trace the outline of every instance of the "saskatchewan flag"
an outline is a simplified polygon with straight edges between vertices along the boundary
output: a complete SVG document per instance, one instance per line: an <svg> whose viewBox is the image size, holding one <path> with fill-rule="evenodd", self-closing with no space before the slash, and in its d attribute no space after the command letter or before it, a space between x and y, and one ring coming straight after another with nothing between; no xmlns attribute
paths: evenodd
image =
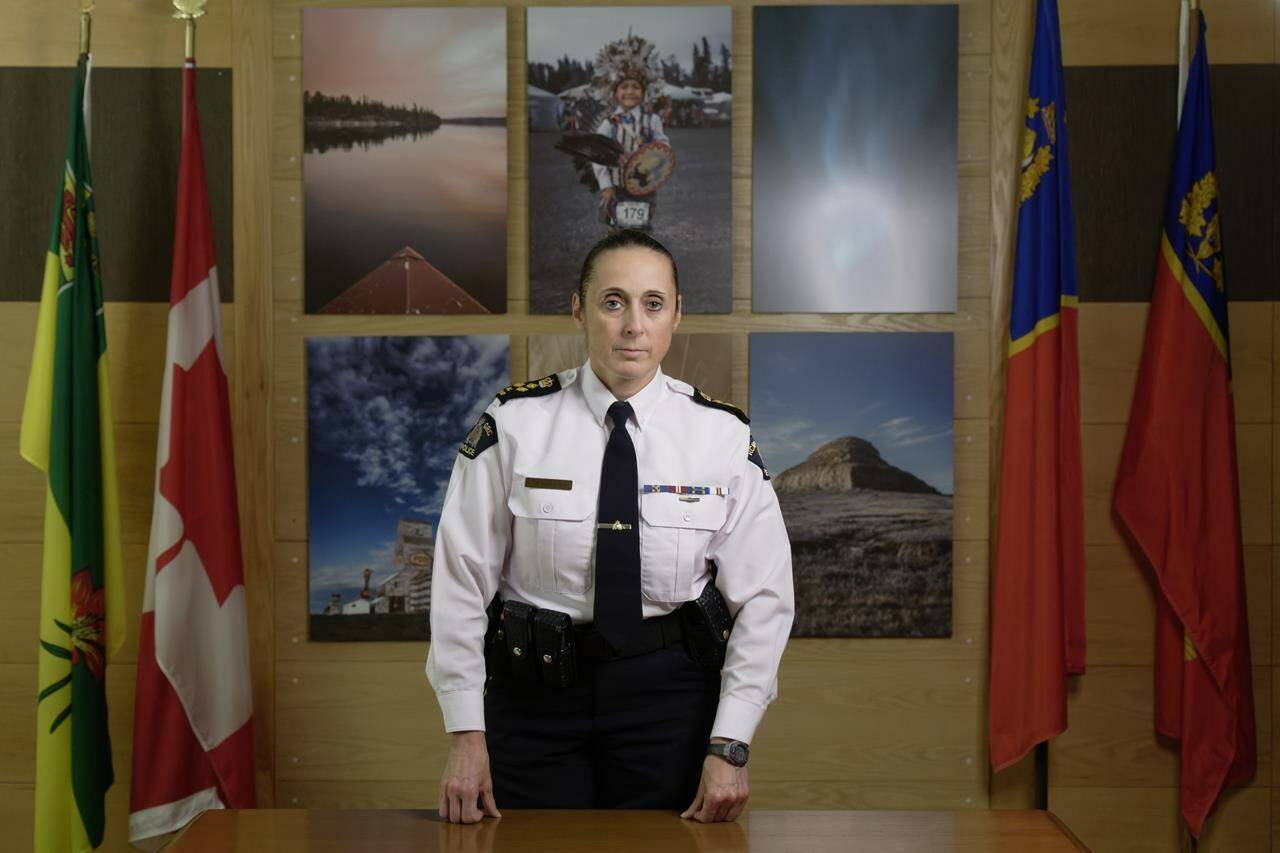
<svg viewBox="0 0 1280 853"><path fill-rule="evenodd" d="M77 64L71 111L70 132L45 267L33 356L20 434L20 453L47 476L38 666L35 840L35 851L79 851L99 846L104 836L106 793L113 781L105 681L107 655L118 651L124 635L120 529L101 284L94 226L94 207L83 104L90 69L87 54Z"/></svg>

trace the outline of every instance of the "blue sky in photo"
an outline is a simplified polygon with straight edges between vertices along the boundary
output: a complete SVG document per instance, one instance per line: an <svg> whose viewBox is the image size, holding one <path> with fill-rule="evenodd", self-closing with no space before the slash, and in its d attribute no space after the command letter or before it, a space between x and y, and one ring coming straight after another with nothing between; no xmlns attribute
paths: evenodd
<svg viewBox="0 0 1280 853"><path fill-rule="evenodd" d="M953 494L952 439L953 395L953 335L949 333L755 333L750 335L750 413L752 430L772 475L797 465L826 441L852 435L870 441L888 463L912 473L945 494Z"/></svg>
<svg viewBox="0 0 1280 853"><path fill-rule="evenodd" d="M398 519L406 517L430 521L434 531L459 445L485 408L509 381L509 340L507 336L313 337L306 341L308 389L309 577L309 610L318 613L329 603L330 594L338 591L346 602L361 589L363 568L373 569L372 587L395 572L393 553Z"/></svg>

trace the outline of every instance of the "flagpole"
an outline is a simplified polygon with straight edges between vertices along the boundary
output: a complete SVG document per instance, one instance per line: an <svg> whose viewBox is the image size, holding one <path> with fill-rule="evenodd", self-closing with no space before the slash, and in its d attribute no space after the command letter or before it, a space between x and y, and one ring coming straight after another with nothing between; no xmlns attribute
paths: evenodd
<svg viewBox="0 0 1280 853"><path fill-rule="evenodd" d="M1179 34L1179 49L1178 66L1179 72L1178 95L1176 124L1180 127L1190 65L1196 46L1198 29L1192 24L1199 11L1199 0L1181 0L1180 5ZM1184 821L1181 826L1181 849L1187 853L1198 853L1198 841Z"/></svg>
<svg viewBox="0 0 1280 853"><path fill-rule="evenodd" d="M185 58L190 61L195 59L195 38L196 20L206 14L207 0L172 0L172 5L176 8L173 18L185 21L186 28L185 49Z"/></svg>
<svg viewBox="0 0 1280 853"><path fill-rule="evenodd" d="M86 54L90 52L91 30L91 14L95 7L93 0L89 0L86 4L81 6L80 13L80 19L81 25L80 29L79 54Z"/></svg>

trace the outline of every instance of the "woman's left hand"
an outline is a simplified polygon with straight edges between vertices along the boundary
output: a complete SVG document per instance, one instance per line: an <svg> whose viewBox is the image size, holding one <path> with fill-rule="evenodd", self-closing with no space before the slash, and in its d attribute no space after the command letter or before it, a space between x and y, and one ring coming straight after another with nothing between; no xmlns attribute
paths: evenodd
<svg viewBox="0 0 1280 853"><path fill-rule="evenodd" d="M746 767L737 767L719 756L706 755L698 790L693 802L680 816L705 823L735 820L743 810L749 796L748 774Z"/></svg>

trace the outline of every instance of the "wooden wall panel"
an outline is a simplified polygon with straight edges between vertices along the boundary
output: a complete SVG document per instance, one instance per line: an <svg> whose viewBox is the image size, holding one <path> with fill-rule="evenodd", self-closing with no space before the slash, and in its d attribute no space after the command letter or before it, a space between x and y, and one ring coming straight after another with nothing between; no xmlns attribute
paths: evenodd
<svg viewBox="0 0 1280 853"><path fill-rule="evenodd" d="M1085 511L1085 542L1090 545L1122 545L1124 540L1111 515L1112 492L1125 434L1125 424L1083 424L1082 441ZM1272 520L1271 500L1272 482L1272 429L1270 424L1237 424L1237 441L1242 527L1245 544L1270 544Z"/></svg>
<svg viewBox="0 0 1280 853"><path fill-rule="evenodd" d="M785 659L779 695L756 736L752 767L758 779L895 781L944 780L985 784L984 762L975 744L982 725L977 684L982 666L931 663L869 663L857 668L861 678L851 680L848 668L832 663L793 662ZM439 715L420 662L366 662L342 665L280 661L277 666L278 749L277 764L280 780L407 780L439 777L448 746Z"/></svg>
<svg viewBox="0 0 1280 853"><path fill-rule="evenodd" d="M1085 301L1148 301L1152 290L1176 132L1177 69L1171 65L1130 67L1068 67L1065 74L1071 147L1071 169L1080 296ZM1273 140L1280 89L1280 65L1215 66L1211 72L1217 174L1220 180L1223 231L1229 270L1226 285L1232 300L1275 300L1276 236L1274 210L1277 204Z"/></svg>
<svg viewBox="0 0 1280 853"><path fill-rule="evenodd" d="M184 26L172 18L165 6L143 0L116 0L101 5L93 13L92 48L95 65L126 67L180 66L184 49ZM5 25L0 32L0 64L18 66L72 66L78 50L80 25L77 3L52 3L45 0L8 0L4 13ZM203 66L224 67L231 65L230 25L231 13L228 4L213 3L200 23L197 52Z"/></svg>
<svg viewBox="0 0 1280 853"><path fill-rule="evenodd" d="M1270 597L1272 618L1270 619L1271 629L1271 661L1274 666L1280 666L1280 621L1273 616L1280 611L1280 582L1276 582L1280 575L1280 545L1273 545L1271 549L1272 560L1271 581L1270 585L1271 591ZM1251 596L1258 594L1250 587ZM1251 621L1251 631L1257 631Z"/></svg>
<svg viewBox="0 0 1280 853"><path fill-rule="evenodd" d="M1131 0L1122 4L1101 0L1066 0L1059 5L1063 47L1063 62L1068 65L1172 65L1177 63L1178 6L1163 0ZM1204 4L1209 17L1212 61L1216 63L1249 63L1272 62L1276 55L1275 28L1276 12L1273 0L1210 0Z"/></svg>
<svg viewBox="0 0 1280 853"><path fill-rule="evenodd" d="M1153 736L1153 670L1149 667L1091 666L1086 677L1073 680L1069 701L1069 729L1052 742L1050 749L1050 783L1053 788L1092 786L1105 779L1108 786L1139 787L1177 786L1178 782L1178 761L1176 751ZM1271 782L1271 666L1254 666L1254 684L1258 734L1258 773L1251 784L1266 788Z"/></svg>
<svg viewBox="0 0 1280 853"><path fill-rule="evenodd" d="M0 543L0 565L5 567L6 596L0 597L0 664L14 663L35 665L38 660L38 625L42 562L42 546L37 543ZM127 631L124 643L117 655L111 658L111 663L135 663L137 659L138 626L144 593L147 547L145 543L134 543L123 546L124 596Z"/></svg>
<svg viewBox="0 0 1280 853"><path fill-rule="evenodd" d="M1128 546L1088 546L1086 550L1086 632L1089 667L1100 665L1152 666L1154 650L1155 596L1153 585ZM1256 545L1244 548L1244 558L1253 666L1269 666L1272 661L1272 546Z"/></svg>
<svg viewBox="0 0 1280 853"><path fill-rule="evenodd" d="M1127 424L1142 351L1148 310L1146 303L1086 303L1079 304L1079 336L1081 419L1084 424Z"/></svg>
<svg viewBox="0 0 1280 853"><path fill-rule="evenodd" d="M1088 424L1127 424L1145 335L1148 310L1147 303L1083 303L1080 307L1081 422ZM1273 312L1256 303L1234 302L1229 307L1235 414L1238 423L1272 423L1274 370Z"/></svg>
<svg viewBox="0 0 1280 853"><path fill-rule="evenodd" d="M976 310L974 315L982 320L973 326L960 329L955 332L954 366L955 376L953 406L955 418L972 419L985 419L988 410L990 390L989 381L990 362L989 351L989 334L985 316Z"/></svg>
<svg viewBox="0 0 1280 853"><path fill-rule="evenodd" d="M0 825L5 827L5 841L8 849L16 851L33 850L33 817L35 805L34 782L21 783L0 783ZM106 797L106 829L103 844L97 849L102 853L133 853L134 849L128 843L129 784L118 780L109 790Z"/></svg>
<svg viewBox="0 0 1280 853"><path fill-rule="evenodd" d="M984 174L961 177L958 182L958 198L961 212L958 221L959 256L957 270L959 276L958 297L986 300L989 296L992 249L990 237L991 208L990 203L990 176Z"/></svg>
<svg viewBox="0 0 1280 853"><path fill-rule="evenodd" d="M118 424L115 430L117 469L122 527L122 540L126 543L145 543L149 534L154 483L156 424L152 423ZM34 543L42 540L45 487L44 475L12 451L0 455L0 543ZM0 447L14 448L18 446L19 424L0 422Z"/></svg>
<svg viewBox="0 0 1280 853"><path fill-rule="evenodd" d="M991 78L989 57L982 55L962 55L959 60L959 90L957 142L960 178L990 175L990 102L989 98ZM962 204L961 217L969 213ZM975 205L982 204L975 199Z"/></svg>
<svg viewBox="0 0 1280 853"><path fill-rule="evenodd" d="M236 467L252 668L251 677L255 714L254 753L256 799L258 806L271 807L275 799L275 704L273 558L274 453L272 444L273 282L271 178L269 156L271 140L270 6L260 0L233 0L232 56L235 67L233 98L235 114L234 134L235 266L242 285L235 304L238 351L233 378L232 426L236 441Z"/></svg>
<svg viewBox="0 0 1280 853"><path fill-rule="evenodd" d="M439 709L419 662L366 662L358 664L306 663L281 660L277 662L276 710L277 714L277 778L281 780L410 780L441 775L448 746Z"/></svg>
<svg viewBox="0 0 1280 853"><path fill-rule="evenodd" d="M1178 814L1178 788L1062 787L1052 789L1049 809L1061 818L1085 845L1098 852L1123 850L1127 853L1168 853L1186 848ZM1238 853L1270 849L1270 792L1264 788L1234 789L1224 797L1218 811L1207 825L1198 849L1203 853L1210 851Z"/></svg>
<svg viewBox="0 0 1280 853"><path fill-rule="evenodd" d="M986 777L980 734L984 727L980 686L986 665L923 663L866 663L853 671L836 663L793 662L788 650L779 681L779 696L763 720L753 743L753 778L764 780L855 780L870 781L952 780L982 784Z"/></svg>
<svg viewBox="0 0 1280 853"><path fill-rule="evenodd" d="M113 420L117 423L155 423L159 417L160 391L164 365L168 311L168 303L108 302L104 308L107 335ZM0 338L13 357L0 360L0 423L19 424L24 404L39 304L35 302L5 303L0 311ZM234 319L229 305L224 304L222 311L225 365L230 371L234 352Z"/></svg>
<svg viewBox="0 0 1280 853"><path fill-rule="evenodd" d="M39 690L37 664L5 664L0 664L0 718L5 722L0 728L0 783L32 784L35 777L36 694ZM112 662L106 670L107 699L109 707L109 733L117 787L128 788L128 781L131 777L131 753L136 665Z"/></svg>

